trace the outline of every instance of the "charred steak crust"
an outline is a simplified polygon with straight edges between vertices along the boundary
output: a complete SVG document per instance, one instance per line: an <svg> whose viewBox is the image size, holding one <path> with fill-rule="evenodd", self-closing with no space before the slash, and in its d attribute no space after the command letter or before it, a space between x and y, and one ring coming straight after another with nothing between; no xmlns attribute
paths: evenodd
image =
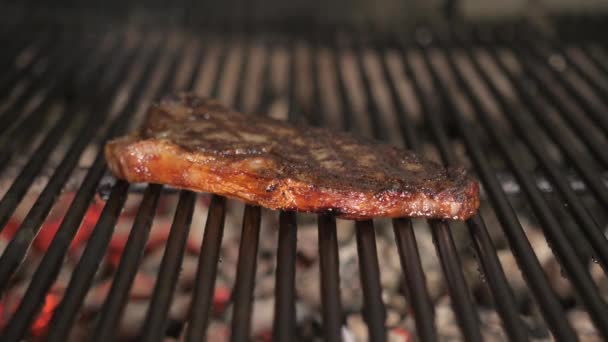
<svg viewBox="0 0 608 342"><path fill-rule="evenodd" d="M479 186L463 168L446 168L418 156L411 152L388 145L321 128L297 127L273 119L242 114L228 109L215 101L186 94L168 96L150 108L147 118L140 130L128 136L109 141L104 150L110 169L115 176L133 182L147 182L167 184L175 187L220 194L270 208L314 212L334 211L339 218L362 219L376 217L417 217L466 219L475 213L479 205Z"/></svg>

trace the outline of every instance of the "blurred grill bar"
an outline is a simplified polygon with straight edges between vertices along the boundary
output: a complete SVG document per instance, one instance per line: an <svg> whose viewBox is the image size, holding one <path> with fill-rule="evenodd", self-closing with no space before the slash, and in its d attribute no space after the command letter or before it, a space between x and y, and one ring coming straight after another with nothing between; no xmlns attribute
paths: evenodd
<svg viewBox="0 0 608 342"><path fill-rule="evenodd" d="M556 294L542 268L509 198L497 178L498 171L484 146L486 134L500 151L499 157L520 185L556 256L601 335L608 339L608 308L586 268L587 256L595 257L605 270L608 264L608 243L601 228L606 218L595 216L572 188L563 170L571 165L587 186L595 206L608 207L608 191L600 175L608 163L602 150L607 136L605 114L560 71L549 64L551 51L557 51L604 106L606 90L566 53L573 47L599 68L605 81L608 72L590 49L564 45L537 37L527 42L514 38L504 41L466 30L453 30L460 34L439 41L434 34L414 44L399 37L390 37L346 30L338 32L320 32L286 39L282 34L232 34L228 37L205 34L199 37L171 32L143 36L137 32L134 45L129 43L128 33L107 32L88 40L73 33L54 45L55 31L40 36L34 43L15 41L1 59L10 65L26 50L34 49L28 64L0 79L0 96L7 101L12 84L23 79L25 87L0 113L6 135L0 142L0 161L12 162L18 149L35 143L23 137L27 131L42 138L0 202L0 230L4 228L43 167L64 139L65 132L80 130L0 259L0 288L5 291L85 148L123 133L139 119L147 103L174 89L194 89L201 82L196 78L210 54L207 46L218 46L217 67L210 82L210 95L245 107L246 81L254 47L263 48L262 90L254 104L263 113L277 97L288 100L288 120L305 119L316 126L330 124L322 99L319 52L328 51L336 79L339 128L366 135L353 101L349 72L356 74L362 85L363 112L370 124L369 136L389 142L394 134L408 147L423 154L427 132L445 165L456 165L464 162L453 146L461 141L483 185L511 249L555 339L569 341L578 339ZM26 336L51 287L105 171L103 153L99 150L20 304L1 336L2 341L19 341ZM131 186L117 180L50 324L48 341L66 341L112 236ZM164 187L152 184L147 187L109 295L103 307L92 338L101 341L112 340L143 253ZM226 199L213 195L207 218L188 321L181 333L187 341L204 341L209 321L227 208ZM167 325L167 313L176 284L196 195L185 190L181 194L155 289L140 337L147 341L161 341ZM482 340L479 317L464 274L452 231L462 226L445 221L429 221L430 227L458 323L466 340ZM520 316L484 219L478 214L467 222L474 249L508 337L513 341L529 340L529 333ZM231 340L249 340L262 214L259 207L245 206L233 303ZM280 212L273 335L277 341L296 337L295 286L297 234L297 213ZM419 338L425 341L438 341L434 315L411 219L393 219L395 239ZM339 247L334 216L318 215L318 232L323 331L326 341L341 341L344 316L340 293ZM387 340L380 279L383 269L379 263L373 221L356 222L360 278L364 296L364 316L371 340ZM311 56L312 86L310 104L298 97L297 42L306 45ZM387 60L389 53L395 54L404 75L411 85L420 107L420 121L410 112ZM270 83L271 53L280 48L289 56L287 91L278 94ZM533 159L566 205L566 209L547 199L536 184L536 175L520 163L519 152ZM469 64L513 131L505 130L487 109L463 66ZM480 50L515 90L518 102L505 96L481 61ZM186 49L191 49L195 60L191 76L179 81L176 75L183 63ZM234 90L229 92L228 64L235 51L241 51ZM537 135L549 136L564 160L548 155L538 139ZM372 54L380 61L380 77L373 78L365 59ZM381 97L376 96L378 78L383 83L391 111L387 117ZM46 129L51 106L60 104L62 114ZM504 60L504 50L522 66L519 72ZM562 124L558 125L542 103L550 103ZM354 71L344 66L344 56L354 57ZM36 76L35 68L44 59L46 67ZM89 113L71 121L73 112ZM572 216L572 222L560 220L558 215ZM470 112L462 108L460 100L470 104ZM15 112L26 116L13 123ZM536 49L538 39L548 50ZM580 146L594 154L581 153ZM541 91L531 93L531 85ZM30 105L37 93L41 97ZM582 250L588 244L593 251Z"/></svg>

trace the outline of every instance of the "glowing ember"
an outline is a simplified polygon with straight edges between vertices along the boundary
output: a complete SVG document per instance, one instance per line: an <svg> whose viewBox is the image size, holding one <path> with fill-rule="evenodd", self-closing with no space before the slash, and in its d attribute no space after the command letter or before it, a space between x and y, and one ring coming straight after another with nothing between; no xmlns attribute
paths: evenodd
<svg viewBox="0 0 608 342"><path fill-rule="evenodd" d="M45 298L43 307L30 327L31 335L38 338L46 335L48 331L48 326L56 308L61 299L61 296L55 293L50 293ZM6 297L0 304L0 331L4 328L12 316L19 306L20 299L17 301L11 300Z"/></svg>
<svg viewBox="0 0 608 342"><path fill-rule="evenodd" d="M92 204L89 208L78 231L75 236L70 247L70 251L72 251L83 243L87 241L101 213L102 207L98 204ZM62 221L62 217L50 219L43 223L36 237L33 242L33 247L40 252L46 252L50 245ZM1 235L4 239L9 240L11 239L20 227L20 223L14 220L10 220L3 230Z"/></svg>
<svg viewBox="0 0 608 342"><path fill-rule="evenodd" d="M48 294L45 299L44 305L41 311L31 327L32 335L38 337L45 336L48 329L48 325L61 298L55 294Z"/></svg>

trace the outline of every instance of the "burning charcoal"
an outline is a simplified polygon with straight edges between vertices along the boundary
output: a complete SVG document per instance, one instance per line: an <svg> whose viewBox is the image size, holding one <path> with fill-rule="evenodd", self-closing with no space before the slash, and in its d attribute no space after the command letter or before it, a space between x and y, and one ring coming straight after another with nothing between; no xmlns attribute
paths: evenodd
<svg viewBox="0 0 608 342"><path fill-rule="evenodd" d="M297 233L297 248L298 254L304 258L309 261L315 261L318 257L318 231L316 227L312 225L308 225L303 227L299 227Z"/></svg>
<svg viewBox="0 0 608 342"><path fill-rule="evenodd" d="M121 339L131 339L135 338L140 334L150 302L147 300L132 300L127 303L117 330L117 336Z"/></svg>
<svg viewBox="0 0 608 342"><path fill-rule="evenodd" d="M90 290L85 298L84 305L84 309L88 311L96 311L100 309L104 302L111 288L113 279L113 277L98 284ZM153 277L142 272L138 272L135 277L129 296L132 299L145 299L150 298L154 289L154 285L155 281Z"/></svg>
<svg viewBox="0 0 608 342"><path fill-rule="evenodd" d="M599 289L600 293L604 299L604 300L608 300L608 278L604 270L599 263L594 262L590 266L590 272L593 279L597 285Z"/></svg>
<svg viewBox="0 0 608 342"><path fill-rule="evenodd" d="M207 331L207 341L214 341L221 342L229 340L229 330L228 326L224 323L219 321L210 321Z"/></svg>
<svg viewBox="0 0 608 342"><path fill-rule="evenodd" d="M355 226L354 221L350 220L342 220L338 219L336 222L336 230L338 242L341 245L349 242L354 236L355 230Z"/></svg>
<svg viewBox="0 0 608 342"><path fill-rule="evenodd" d="M386 319L386 323L385 323L387 327L393 327L399 324L401 320L401 316L397 311L390 309L387 310Z"/></svg>
<svg viewBox="0 0 608 342"><path fill-rule="evenodd" d="M567 278L563 270L557 259L551 259L546 262L543 267L552 285L559 297L563 300L568 300L574 298L574 294L572 286L570 282Z"/></svg>
<svg viewBox="0 0 608 342"><path fill-rule="evenodd" d="M396 292L401 281L402 271L400 266L398 253L396 245L388 243L384 238L377 239L377 249L379 256L379 264L383 266L380 267L381 284L383 289Z"/></svg>
<svg viewBox="0 0 608 342"><path fill-rule="evenodd" d="M360 282L358 268L358 259L356 245L353 239L353 242L342 247L339 252L340 268L340 282L342 303L344 310L351 311L360 310L362 303L362 291L360 287ZM314 263L311 267L296 272L296 293L306 304L316 308L320 307L320 281L319 276L320 272L318 263Z"/></svg>
<svg viewBox="0 0 608 342"><path fill-rule="evenodd" d="M266 331L270 330L272 327L274 308L274 298L267 299L261 299L254 301L253 306L251 326L251 331L254 336Z"/></svg>
<svg viewBox="0 0 608 342"><path fill-rule="evenodd" d="M182 293L175 293L172 300L169 313L169 318L179 322L184 322L187 318L188 312L190 307L191 299L191 295Z"/></svg>
<svg viewBox="0 0 608 342"><path fill-rule="evenodd" d="M579 337L582 342L588 342L603 341L603 338L599 334L597 330L593 324L587 312L577 309L576 309L568 313L568 318Z"/></svg>
<svg viewBox="0 0 608 342"><path fill-rule="evenodd" d="M274 296L262 299L256 299L253 303L253 307L251 325L251 332L252 336L258 336L262 340L266 340L267 333L272 331L272 327L274 316ZM304 306L296 302L296 323L302 322L310 317L310 311ZM231 306L227 311L227 321L231 321L233 307Z"/></svg>
<svg viewBox="0 0 608 342"><path fill-rule="evenodd" d="M503 341L507 340L507 336L504 330L501 322L502 322L496 311L490 310L480 310L479 315L481 324L482 335L485 341Z"/></svg>
<svg viewBox="0 0 608 342"><path fill-rule="evenodd" d="M357 341L355 336L353 332L347 327L343 326L341 330L342 336L342 340L345 342L355 342Z"/></svg>
<svg viewBox="0 0 608 342"><path fill-rule="evenodd" d="M165 248L158 248L145 254L140 267L140 271L150 275L156 275L159 271L160 266L164 253Z"/></svg>
<svg viewBox="0 0 608 342"><path fill-rule="evenodd" d="M230 300L231 296L231 292L230 287L220 283L215 286L212 306L213 312L217 315L222 314L226 308Z"/></svg>
<svg viewBox="0 0 608 342"><path fill-rule="evenodd" d="M275 279L275 273L271 273L256 279L254 294L255 298L261 298L271 296L273 295L276 280Z"/></svg>
<svg viewBox="0 0 608 342"><path fill-rule="evenodd" d="M361 342L368 341L368 330L367 326L365 322L360 314L350 314L346 320L348 329L354 337L354 341Z"/></svg>
<svg viewBox="0 0 608 342"><path fill-rule="evenodd" d="M71 278L72 273L74 268L71 264L66 262L62 266L58 275L52 287L51 291L58 293L64 293L66 289Z"/></svg>
<svg viewBox="0 0 608 342"><path fill-rule="evenodd" d="M387 307L394 310L402 315L404 315L408 312L408 308L407 304L406 299L402 294L394 293L383 292L383 298L385 303Z"/></svg>
<svg viewBox="0 0 608 342"><path fill-rule="evenodd" d="M442 294L446 293L446 289L441 267L439 260L435 252L435 248L430 229L426 221L422 220L413 220L413 223L422 266L425 274L427 286L431 300L436 301Z"/></svg>
<svg viewBox="0 0 608 342"><path fill-rule="evenodd" d="M178 287L185 290L194 288L192 287L196 279L196 274L198 270L198 265L199 261L198 258L190 255L185 255L181 267L181 271L179 275L178 282Z"/></svg>
<svg viewBox="0 0 608 342"><path fill-rule="evenodd" d="M462 340L462 336L454 315L452 310L449 304L441 304L436 307L435 312L436 325L440 336L441 340L445 339Z"/></svg>
<svg viewBox="0 0 608 342"><path fill-rule="evenodd" d="M9 241L9 240L2 238L0 238L0 255L4 253L4 251L8 245Z"/></svg>
<svg viewBox="0 0 608 342"><path fill-rule="evenodd" d="M199 254L204 236L205 227L208 215L210 196L206 194L204 195L198 195L192 220L187 245L188 252L195 254ZM228 212L226 216L225 226L234 225L233 218Z"/></svg>
<svg viewBox="0 0 608 342"><path fill-rule="evenodd" d="M277 246L278 232L279 222L279 215L275 212L269 209L263 208L261 212L262 216L261 220L260 235L260 241L258 250L259 256L265 258L269 258L273 256L276 252Z"/></svg>
<svg viewBox="0 0 608 342"><path fill-rule="evenodd" d="M497 255L504 270L504 272L507 276L507 280L513 292L517 305L522 308L530 301L530 294L529 289L523 277L515 259L511 251L507 249L508 250L498 250ZM479 288L479 298L480 303L491 305L493 304L492 294L487 286L483 286Z"/></svg>
<svg viewBox="0 0 608 342"><path fill-rule="evenodd" d="M411 333L407 330L403 328L399 327L391 328L388 332L388 341L391 342L409 342L414 340Z"/></svg>
<svg viewBox="0 0 608 342"><path fill-rule="evenodd" d="M67 341L68 342L80 342L88 340L89 337L94 326L89 322L80 321L71 328Z"/></svg>

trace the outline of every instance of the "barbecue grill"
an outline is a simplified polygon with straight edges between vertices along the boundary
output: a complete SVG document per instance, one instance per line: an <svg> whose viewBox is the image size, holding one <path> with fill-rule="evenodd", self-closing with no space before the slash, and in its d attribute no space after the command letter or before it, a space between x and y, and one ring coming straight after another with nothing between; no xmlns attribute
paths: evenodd
<svg viewBox="0 0 608 342"><path fill-rule="evenodd" d="M515 275L502 268L492 230L503 236L553 338L572 342L580 337L527 235L516 207L524 207L536 219L580 306L589 316L599 339L608 338L608 306L588 268L596 262L604 272L608 263L606 229L608 145L608 67L603 37L593 38L602 26L602 20L568 20L550 35L529 21L490 25L417 26L413 31L383 30L375 26L303 27L295 24L153 28L145 23L79 26L15 16L1 25L4 49L1 55L0 168L5 185L0 203L0 230L6 233L22 201L33 193L35 199L11 234L0 258L0 289L5 297L15 282L16 275L27 263L35 240L65 190L75 192L19 303L11 313L3 313L2 342L34 338L64 342L81 316L81 308L97 274L129 197L136 193L141 198L108 294L87 334L95 341L113 341L141 262L161 199L179 196L150 302L136 340L161 342L169 333L169 313L186 251L189 230L202 222L193 222L196 201L205 195L155 185L127 184L108 175L100 147L104 142L137 126L149 104L167 92L188 90L218 98L246 112L286 114L283 119L347 130L435 156L446 165L467 164L482 182L485 211L462 223L432 220L428 222L456 321L465 340L484 340L478 309L462 264L462 251L454 235L464 231L469 236L484 286L488 288L507 337L518 342L535 337L522 315L508 281ZM203 341L213 315L211 311L227 212L233 209L225 198L213 196L209 204L188 315L173 335L188 341ZM299 214L280 211L277 231L273 341L296 339L296 281ZM415 335L422 341L439 340L434 308L427 285L419 249L412 219L391 220L404 278L404 292L415 323ZM258 207L245 205L234 285L232 289L231 341L249 340L263 211ZM322 338L329 341L345 340L337 224L330 212L317 216ZM363 300L362 312L370 341L387 340L386 315L376 241L379 223L363 220L354 227ZM32 327L47 307L48 296L90 209L98 204L101 208L65 289L50 314L44 335L34 336ZM573 40L572 24L589 33L584 40ZM16 4L8 13L22 13ZM284 63L274 63L278 54Z"/></svg>

